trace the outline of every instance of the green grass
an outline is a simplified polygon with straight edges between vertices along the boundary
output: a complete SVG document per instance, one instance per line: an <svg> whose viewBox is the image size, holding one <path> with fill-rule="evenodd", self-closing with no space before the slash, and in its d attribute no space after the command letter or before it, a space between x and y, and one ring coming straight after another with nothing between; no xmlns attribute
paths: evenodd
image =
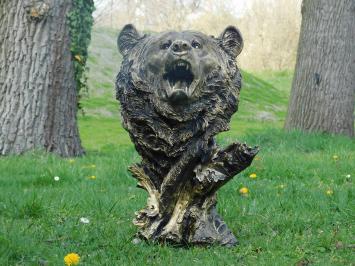
<svg viewBox="0 0 355 266"><path fill-rule="evenodd" d="M4 158L0 162L0 265L35 265L40 261L48 261L50 265L61 265L65 254L76 251L82 258L83 265L192 265L290 265L306 259L315 265L350 265L355 259L350 246L354 238L353 224L354 218L354 190L352 179L355 172L355 143L347 138L313 134L307 135L297 132L285 133L278 129L270 129L240 136L239 140L258 145L263 149L252 166L225 186L219 194L219 211L241 243L235 248L212 247L208 248L196 247L186 249L142 243L135 245L131 242L136 229L131 222L135 211L143 207L146 201L146 193L135 187L135 182L127 172L127 166L139 159L131 144L114 143L101 146L100 152L93 145L84 158L75 158L75 162L38 152ZM249 187L250 193L248 197L240 196L238 190L243 186ZM83 138L84 142L101 135L96 131ZM90 218L90 224L79 223L80 216ZM104 129L108 121L94 122ZM257 173L257 179L248 178L251 173ZM227 144L229 139L220 139L221 144ZM54 176L60 176L60 181L54 181ZM333 191L333 195L326 195L327 190ZM333 155L338 155L338 160L333 160ZM91 179L92 174L97 179Z"/></svg>
<svg viewBox="0 0 355 266"><path fill-rule="evenodd" d="M85 156L74 161L37 151L20 156L0 157L0 265L63 265L63 258L67 253L76 252L81 256L81 265L296 265L354 265L354 209L355 143L353 139L319 134L306 134L299 132L283 132L282 128L285 115L292 76L291 72L267 72L255 74L243 72L244 79L239 111L231 120L231 130L216 137L221 146L237 140L262 147L259 155L250 167L222 188L218 195L218 210L241 244L235 248L209 247L178 248L142 242L134 245L132 240L137 229L132 223L134 212L145 206L147 194L143 190L136 188L136 183L126 170L129 165L140 160L125 130L121 127L117 103L114 99L113 81L121 60L115 48L116 32L95 29L89 59L91 71L89 75L90 93L82 102L86 116L79 114L79 125L82 142L87 152ZM251 191L247 196L240 196L239 189L245 186ZM89 224L79 223L82 216L90 220ZM257 179L248 178L251 173L257 173ZM59 181L54 180L55 176L61 177Z"/></svg>

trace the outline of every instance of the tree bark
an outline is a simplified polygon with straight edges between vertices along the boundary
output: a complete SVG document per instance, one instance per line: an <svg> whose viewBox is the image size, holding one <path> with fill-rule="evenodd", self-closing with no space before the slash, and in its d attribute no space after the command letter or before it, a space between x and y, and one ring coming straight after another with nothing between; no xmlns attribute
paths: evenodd
<svg viewBox="0 0 355 266"><path fill-rule="evenodd" d="M285 125L285 129L299 129L307 131L325 132L335 134L354 135L354 108L355 86L355 0L304 0L302 6L302 21L295 74L292 87L288 113Z"/></svg>
<svg viewBox="0 0 355 266"><path fill-rule="evenodd" d="M74 76L74 69L70 47L69 27L66 17L72 6L72 0L28 0L22 1L2 0L0 4L0 136L0 155L19 154L32 149L43 149L64 156L75 156L82 155L84 151L81 147L76 117L77 109L77 91Z"/></svg>

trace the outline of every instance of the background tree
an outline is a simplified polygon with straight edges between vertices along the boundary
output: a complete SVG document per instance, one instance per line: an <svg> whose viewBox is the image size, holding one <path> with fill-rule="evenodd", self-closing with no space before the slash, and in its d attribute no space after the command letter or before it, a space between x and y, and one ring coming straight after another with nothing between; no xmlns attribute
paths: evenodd
<svg viewBox="0 0 355 266"><path fill-rule="evenodd" d="M78 51L78 42L82 39L76 37L80 28L89 29L89 35L92 22L93 1L77 0L27 0L23 1L4 0L0 2L0 142L0 155L13 154L18 154L31 149L40 148L65 156L75 156L83 154L83 148L81 147L76 117L78 89L82 86L80 81L86 59L88 42L87 29L85 42L80 45L85 48ZM88 18L83 19L80 15L81 13Z"/></svg>
<svg viewBox="0 0 355 266"><path fill-rule="evenodd" d="M285 125L286 129L299 129L307 131L317 131L354 136L354 108L355 86L355 70L354 66L355 58L355 0L342 0L338 1L328 0L304 0L302 6L302 21L296 68L292 88L287 118Z"/></svg>

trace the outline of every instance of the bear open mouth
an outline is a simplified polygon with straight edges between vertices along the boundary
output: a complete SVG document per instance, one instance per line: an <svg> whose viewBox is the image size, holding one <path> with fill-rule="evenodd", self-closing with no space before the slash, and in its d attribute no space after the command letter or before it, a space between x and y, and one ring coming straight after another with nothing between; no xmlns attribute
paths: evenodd
<svg viewBox="0 0 355 266"><path fill-rule="evenodd" d="M194 78L194 76L191 70L191 64L188 62L184 60L177 60L170 64L166 67L166 72L163 76L164 79L167 80L172 88L174 87L177 89L183 89L190 86Z"/></svg>
<svg viewBox="0 0 355 266"><path fill-rule="evenodd" d="M166 66L166 71L164 75L163 74L163 79L167 81L168 84L167 93L168 98L174 102L180 102L187 99L191 94L190 87L194 79L194 74L193 76L191 64L187 61L179 59Z"/></svg>

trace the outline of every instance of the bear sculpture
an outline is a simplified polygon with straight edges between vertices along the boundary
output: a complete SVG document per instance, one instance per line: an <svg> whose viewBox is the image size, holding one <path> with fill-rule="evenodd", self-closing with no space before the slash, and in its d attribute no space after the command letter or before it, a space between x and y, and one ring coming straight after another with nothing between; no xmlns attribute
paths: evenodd
<svg viewBox="0 0 355 266"><path fill-rule="evenodd" d="M128 131L136 149L142 158L141 163L132 166L128 169L138 181L138 186L146 190L149 194L146 207L137 213L133 223L139 227L138 236L143 239L184 245L199 244L218 244L232 247L238 241L216 212L216 191L236 175L249 166L258 151L257 147L250 148L246 144L234 143L223 149L216 144L214 136L220 132L229 130L229 123L232 115L237 111L239 94L241 87L241 75L235 61L243 46L243 40L239 30L232 26L227 27L218 38L193 31L169 32L147 35L140 34L134 26L129 24L123 28L118 38L118 48L124 58L116 82L116 95L121 104L122 121L124 128Z"/></svg>

